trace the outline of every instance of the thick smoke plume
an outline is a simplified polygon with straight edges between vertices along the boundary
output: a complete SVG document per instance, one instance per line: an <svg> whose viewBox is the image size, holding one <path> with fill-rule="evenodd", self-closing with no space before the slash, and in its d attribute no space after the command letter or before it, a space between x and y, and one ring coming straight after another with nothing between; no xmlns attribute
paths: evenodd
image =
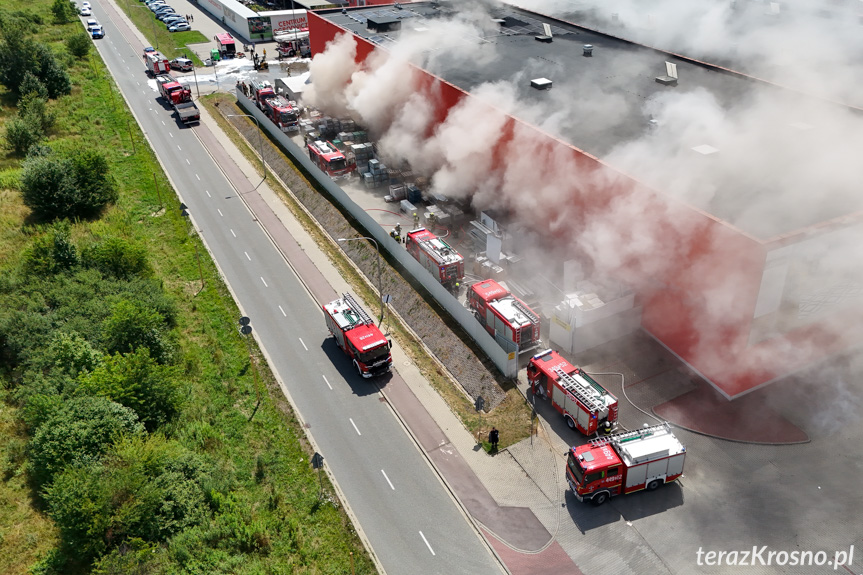
<svg viewBox="0 0 863 575"><path fill-rule="evenodd" d="M844 106L785 96L779 91L747 90L722 99L705 90L681 87L635 104L588 79L561 77L547 98L526 98L523 88L529 77L525 70L499 82L479 85L447 112L448 86L426 80L417 67L438 71L456 66L465 73L499 59L490 14L471 2L469 8L448 19L424 20L419 31L406 22L397 43L356 64L356 39L346 34L334 40L310 64L314 88L308 96L310 103L332 114L350 114L373 132L387 161L408 161L415 171L429 175L435 191L453 198L469 198L477 209L494 208L511 214L520 252L541 263L579 258L593 275L625 281L640 293L678 297L706 328L691 345L718 368L745 345L803 324L769 325L745 342L732 332L752 320L754 300L740 301L740 285L761 273L765 261L752 246L778 234L858 209L857 188L863 179L863 163L854 159L863 147L863 131L848 129L860 120ZM651 5L649 16L636 11L636 2L614 1L614 7L577 2L578 11L612 22L647 36L640 40L680 51L692 50L713 61L757 56L759 68L778 74L788 56L782 45L756 40L755 24L734 15L749 14L749 8L692 2L704 8L695 19L687 3L666 0ZM848 261L861 262L859 233L808 246L807 260L815 262L822 287L861 281L848 273ZM586 150L614 169L605 168L578 152L550 143L547 134L558 137L628 130L632 137L609 149ZM841 61L830 93L837 98L852 95L852 67ZM800 20L771 20L767 29L771 38L793 38ZM530 9L564 12L576 3L551 0L521 0ZM715 267L715 252L734 262L737 252L757 255L736 258L736 266ZM714 226L711 213L758 239L749 239L728 227ZM633 70L620 70L609 80L611 89L618 77L622 89ZM798 272L797 291L817 293ZM706 145L719 152L704 156L692 149ZM675 285L663 285L657 278L675 277ZM648 187L670 197L660 201ZM646 62L632 62L643 73ZM791 301L800 293L782 296Z"/></svg>

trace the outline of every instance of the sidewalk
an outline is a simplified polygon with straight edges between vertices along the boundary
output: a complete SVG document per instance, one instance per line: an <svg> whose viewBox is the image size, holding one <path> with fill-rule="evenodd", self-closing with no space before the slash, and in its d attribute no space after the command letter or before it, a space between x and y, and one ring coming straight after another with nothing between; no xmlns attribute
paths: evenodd
<svg viewBox="0 0 863 575"><path fill-rule="evenodd" d="M563 457L555 457L553 447L540 437L534 438L532 448L529 439L492 457L478 447L474 439L396 343L392 351L396 373L381 391L452 492L477 524L491 546L513 574L555 572L579 573L575 566L544 525L559 519L563 485ZM215 127L215 121L205 109L201 109L202 123L195 131L292 267L318 301L326 301L351 288L266 182L253 190L260 178L259 166L254 166L245 159L225 134ZM531 478L513 454L514 450L531 466ZM540 521L533 508L545 509L545 521ZM498 499L501 495L512 505L500 505Z"/></svg>

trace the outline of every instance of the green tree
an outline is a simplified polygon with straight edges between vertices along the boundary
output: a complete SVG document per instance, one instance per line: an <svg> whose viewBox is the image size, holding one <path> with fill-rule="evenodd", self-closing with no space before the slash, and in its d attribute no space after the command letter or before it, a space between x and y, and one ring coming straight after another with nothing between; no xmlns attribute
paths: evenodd
<svg viewBox="0 0 863 575"><path fill-rule="evenodd" d="M101 154L88 150L77 151L72 157L66 157L56 154L29 156L23 164L21 176L21 189L24 202L38 216L46 219L83 217L87 218L95 216L108 204L116 200L117 193L113 179L110 175L107 162Z"/></svg>
<svg viewBox="0 0 863 575"><path fill-rule="evenodd" d="M73 21L76 11L75 5L68 0L54 0L51 9L56 24L65 24Z"/></svg>
<svg viewBox="0 0 863 575"><path fill-rule="evenodd" d="M55 335L49 346L49 357L53 360L54 368L75 377L81 374L92 372L103 364L104 359L103 354L77 333L66 333L60 332Z"/></svg>
<svg viewBox="0 0 863 575"><path fill-rule="evenodd" d="M19 116L15 116L5 124L5 148L20 156L26 155L31 148L39 143L43 137L43 133L40 124L32 119Z"/></svg>
<svg viewBox="0 0 863 575"><path fill-rule="evenodd" d="M82 255L82 261L85 266L97 269L105 276L121 279L129 279L135 276L148 276L152 273L147 258L147 250L142 246L134 244L122 238L116 237L110 237L84 248Z"/></svg>
<svg viewBox="0 0 863 575"><path fill-rule="evenodd" d="M61 95L68 95L71 91L71 80L65 69L58 61L51 49L46 45L27 37L26 27L21 20L5 18L0 21L2 31L2 39L0 39L0 81L15 94L21 94L23 81L29 72L44 84L50 98L56 98Z"/></svg>
<svg viewBox="0 0 863 575"><path fill-rule="evenodd" d="M33 72L28 70L24 74L19 90L20 96L28 95L33 93L37 94L40 98L45 99L49 97L48 89L42 81L33 74Z"/></svg>
<svg viewBox="0 0 863 575"><path fill-rule="evenodd" d="M68 225L61 225L47 233L37 236L23 254L23 266L26 273L44 276L54 274L74 268L79 262L77 250L70 238Z"/></svg>
<svg viewBox="0 0 863 575"><path fill-rule="evenodd" d="M36 429L29 445L33 476L38 486L50 484L54 475L70 464L81 466L96 462L115 439L124 434L134 434L143 432L143 427L132 410L102 397L84 396L64 402L59 409Z"/></svg>
<svg viewBox="0 0 863 575"><path fill-rule="evenodd" d="M69 53L76 58L82 59L88 55L92 44L92 39L83 32L77 32L66 38L66 47Z"/></svg>
<svg viewBox="0 0 863 575"><path fill-rule="evenodd" d="M105 358L101 365L81 377L79 391L86 393L105 397L133 410L148 431L153 431L173 419L179 410L181 398L176 369L171 366L159 365L150 355L147 347L140 347L134 353L118 354Z"/></svg>
<svg viewBox="0 0 863 575"><path fill-rule="evenodd" d="M167 326L164 317L154 309L142 305L137 302L126 300L121 300L113 307L111 315L104 321L102 330L106 348L109 353L119 353L123 354L132 352L142 347L147 349L151 358L161 364L165 364L170 360L171 350L171 345L168 339Z"/></svg>
<svg viewBox="0 0 863 575"><path fill-rule="evenodd" d="M22 96L18 104L19 115L40 128L41 132L45 134L53 127L56 120L56 114L49 110L47 100L33 91Z"/></svg>

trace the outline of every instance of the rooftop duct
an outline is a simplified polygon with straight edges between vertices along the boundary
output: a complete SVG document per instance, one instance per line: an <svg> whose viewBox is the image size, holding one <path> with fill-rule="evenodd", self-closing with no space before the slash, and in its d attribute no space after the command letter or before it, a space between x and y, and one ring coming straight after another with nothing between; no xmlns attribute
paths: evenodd
<svg viewBox="0 0 863 575"><path fill-rule="evenodd" d="M551 89L552 85L552 81L546 78L539 78L531 80L531 87L540 90L547 90Z"/></svg>
<svg viewBox="0 0 863 575"><path fill-rule="evenodd" d="M553 39L552 31L550 25L546 23L542 24L544 34L535 36L535 39L540 42L551 43Z"/></svg>
<svg viewBox="0 0 863 575"><path fill-rule="evenodd" d="M670 62L666 61L666 75L660 76L656 78L656 82L665 85L676 86L678 82L678 76L677 67L675 63Z"/></svg>

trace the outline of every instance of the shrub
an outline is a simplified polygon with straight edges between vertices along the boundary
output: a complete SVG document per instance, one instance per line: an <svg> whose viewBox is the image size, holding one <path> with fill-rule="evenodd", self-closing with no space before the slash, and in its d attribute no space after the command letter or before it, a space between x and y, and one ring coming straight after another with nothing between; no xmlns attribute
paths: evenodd
<svg viewBox="0 0 863 575"><path fill-rule="evenodd" d="M69 36L66 40L66 47L69 53L76 58L85 58L88 54L91 48L92 42L89 36L83 32L79 32Z"/></svg>
<svg viewBox="0 0 863 575"><path fill-rule="evenodd" d="M35 76L32 72L28 70L24 74L19 90L19 94L22 96L36 93L41 99L47 99L49 96L48 90L44 83Z"/></svg>
<svg viewBox="0 0 863 575"><path fill-rule="evenodd" d="M103 336L105 340L105 348L110 353L127 353L132 352L142 347L148 349L150 357L162 365L170 360L170 345L167 335L167 326L162 315L152 309L135 302L127 300L121 300L114 307L111 314L103 324Z"/></svg>
<svg viewBox="0 0 863 575"><path fill-rule="evenodd" d="M34 480L40 485L50 484L54 476L68 465L84 466L98 461L113 441L123 434L135 434L143 431L143 427L132 410L102 397L79 397L65 403L37 428L29 445Z"/></svg>
<svg viewBox="0 0 863 575"><path fill-rule="evenodd" d="M56 24L65 24L73 21L76 11L75 5L68 0L54 0L51 9Z"/></svg>
<svg viewBox="0 0 863 575"><path fill-rule="evenodd" d="M62 226L50 232L38 236L25 251L23 255L23 266L26 273L45 276L54 274L71 269L80 263L75 245L70 241L68 226Z"/></svg>
<svg viewBox="0 0 863 575"><path fill-rule="evenodd" d="M34 92L31 92L21 97L18 104L19 116L39 127L43 134L48 132L54 125L57 115L48 109L47 99Z"/></svg>
<svg viewBox="0 0 863 575"><path fill-rule="evenodd" d="M111 237L87 247L82 253L83 264L87 267L98 269L104 276L110 276L120 279L129 279L135 276L149 276L151 271L147 258L147 250L142 246L133 244L122 238Z"/></svg>
<svg viewBox="0 0 863 575"><path fill-rule="evenodd" d="M11 119L6 125L5 134L5 142L6 148L14 153L22 156L27 154L29 150L43 138L43 132L39 123L27 118L16 116Z"/></svg>

